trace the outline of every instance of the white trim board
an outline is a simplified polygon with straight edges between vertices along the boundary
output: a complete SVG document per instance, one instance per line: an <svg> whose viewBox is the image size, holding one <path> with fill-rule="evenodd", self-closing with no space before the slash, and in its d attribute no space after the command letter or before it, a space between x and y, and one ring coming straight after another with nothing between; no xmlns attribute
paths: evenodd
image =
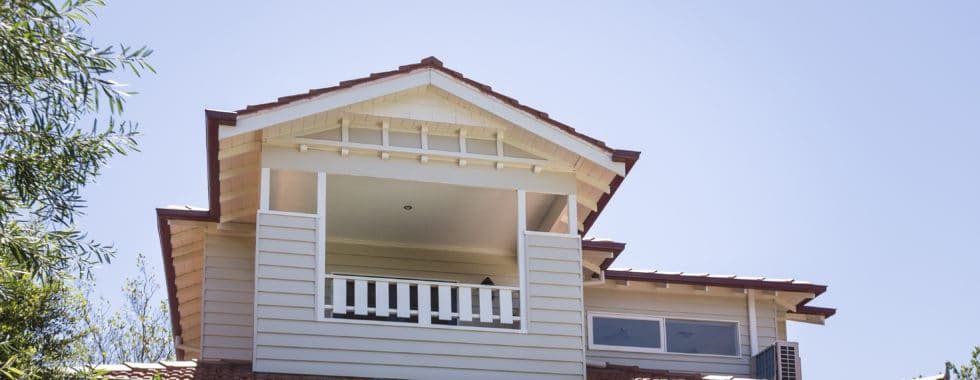
<svg viewBox="0 0 980 380"><path fill-rule="evenodd" d="M610 153L530 114L516 108L440 71L429 68L425 68L387 78L379 79L345 89L334 91L306 100L301 100L268 110L241 116L234 127L224 126L219 127L219 140L251 132L284 122L331 110L424 85L432 85L545 139L563 147L619 175L625 175L625 164L621 162L614 162Z"/></svg>

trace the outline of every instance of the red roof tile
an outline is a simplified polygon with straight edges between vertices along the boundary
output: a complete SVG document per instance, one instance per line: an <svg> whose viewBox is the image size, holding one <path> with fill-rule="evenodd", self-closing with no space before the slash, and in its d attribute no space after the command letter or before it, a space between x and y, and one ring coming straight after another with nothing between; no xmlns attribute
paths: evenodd
<svg viewBox="0 0 980 380"><path fill-rule="evenodd" d="M344 81L335 86L313 89L303 93L280 97L275 101L248 106L235 112L238 116L246 115L308 99L332 92L353 87L365 83L402 74L406 74L419 69L432 69L442 72L463 82L489 95L529 114L543 121L559 128L608 152L614 152L614 149L610 148L602 141L578 132L573 128L549 117L547 113L522 104L515 99L494 91L490 86L466 77L459 72L446 68L440 60L435 57L430 56L415 64L403 65L394 70L377 73L373 73L368 76Z"/></svg>
<svg viewBox="0 0 980 380"><path fill-rule="evenodd" d="M109 380L152 380L156 379L165 380L318 380L354 380L359 378L327 376L256 373L251 370L251 363L245 362L171 361L157 363L127 363L123 365L104 365L96 368L110 371L101 378Z"/></svg>
<svg viewBox="0 0 980 380"><path fill-rule="evenodd" d="M587 368L587 378L591 380L700 380L704 378L704 375L696 373L680 372L652 369L646 369L635 366L631 366L615 365L606 363L600 366L590 364Z"/></svg>

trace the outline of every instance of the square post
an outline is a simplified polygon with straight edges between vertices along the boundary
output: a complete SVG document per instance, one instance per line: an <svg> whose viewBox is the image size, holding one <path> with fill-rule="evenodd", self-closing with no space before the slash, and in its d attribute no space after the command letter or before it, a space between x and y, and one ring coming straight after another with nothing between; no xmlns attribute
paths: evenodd
<svg viewBox="0 0 980 380"><path fill-rule="evenodd" d="M519 189L517 192L517 223L518 265L520 293L520 320L521 330L525 332L529 325L528 320L527 307L528 291L527 280L526 249L525 236L527 228L526 225L526 194L525 190Z"/></svg>
<svg viewBox="0 0 980 380"><path fill-rule="evenodd" d="M577 203L575 194L567 194L567 205L568 227L568 233L574 235L578 235L578 230Z"/></svg>
<svg viewBox="0 0 980 380"><path fill-rule="evenodd" d="M260 201L259 210L264 211L268 211L270 206L270 183L271 169L266 167L262 167L260 174L260 190L259 199Z"/></svg>
<svg viewBox="0 0 980 380"><path fill-rule="evenodd" d="M746 296L748 308L748 314L751 356L755 356L759 353L758 332L756 309L755 290L753 289L747 289L746 292L747 296Z"/></svg>
<svg viewBox="0 0 980 380"><path fill-rule="evenodd" d="M316 273L315 282L317 289L314 293L316 297L316 320L321 320L325 318L325 233L326 211L326 172L317 172L317 199L316 208L317 212L316 223L316 252L315 256L316 260Z"/></svg>

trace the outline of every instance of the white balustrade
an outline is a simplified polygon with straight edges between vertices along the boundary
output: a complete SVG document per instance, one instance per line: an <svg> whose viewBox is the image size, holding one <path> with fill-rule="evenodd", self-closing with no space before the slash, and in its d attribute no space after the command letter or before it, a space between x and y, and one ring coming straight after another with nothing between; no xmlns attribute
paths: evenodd
<svg viewBox="0 0 980 380"><path fill-rule="evenodd" d="M325 303L326 314L332 318L377 320L395 323L416 323L420 325L440 324L447 325L461 325L506 328L517 328L521 318L515 299L520 290L515 287L469 284L390 278L327 274L325 283L332 288L332 298ZM347 290L352 287L353 291L350 298ZM475 322L474 316L480 316Z"/></svg>

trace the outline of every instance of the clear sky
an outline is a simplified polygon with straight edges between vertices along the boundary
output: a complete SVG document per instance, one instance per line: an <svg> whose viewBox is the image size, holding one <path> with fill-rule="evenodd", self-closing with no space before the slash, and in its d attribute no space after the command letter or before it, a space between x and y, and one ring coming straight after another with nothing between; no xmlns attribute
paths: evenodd
<svg viewBox="0 0 980 380"><path fill-rule="evenodd" d="M137 251L162 268L153 208L170 204L206 205L204 108L232 110L436 56L451 67L617 148L642 150L643 156L591 233L629 243L617 266L803 279L830 286L814 304L839 308L825 326L791 324L789 338L801 342L804 372L809 379L854 378L899 379L940 372L945 360L964 362L973 345L980 345L980 284L980 1L806 1L490 2L478 5L455 2L188 2L110 1L91 30L98 41L151 45L158 74L137 80L123 76L139 94L128 103L128 116L142 124L141 152L117 160L85 194L91 203L82 224L93 238L116 243L120 257L99 271L99 291L114 297L124 275L132 273Z"/></svg>

